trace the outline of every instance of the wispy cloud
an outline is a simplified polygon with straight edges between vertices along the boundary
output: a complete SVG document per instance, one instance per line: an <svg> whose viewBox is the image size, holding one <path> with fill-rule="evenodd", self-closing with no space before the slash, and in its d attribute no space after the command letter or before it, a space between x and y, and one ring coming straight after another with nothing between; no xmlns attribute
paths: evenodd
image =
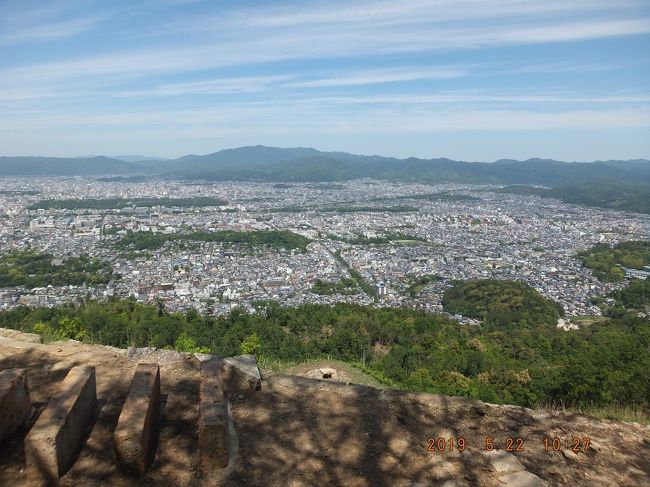
<svg viewBox="0 0 650 487"><path fill-rule="evenodd" d="M381 105L392 104L403 105L407 104L414 105L436 105L447 104L451 105L464 104L551 104L555 105L572 104L594 104L598 105L607 104L650 104L650 93L640 93L621 95L596 95L588 96L576 93L538 93L532 94L500 93L443 92L435 95L418 95L414 94L404 95L374 95L340 96L311 98L304 98L298 101L305 102L312 102L340 104L367 105Z"/></svg>
<svg viewBox="0 0 650 487"><path fill-rule="evenodd" d="M23 116L17 113L10 125L3 127L12 131L31 130L57 126L62 130L87 129L91 127L174 127L180 130L224 129L235 129L250 134L263 127L272 127L279 133L286 133L319 131L333 133L345 132L366 133L447 131L500 130L539 130L573 128L608 128L637 127L650 128L647 111L634 109L577 109L548 112L506 109L464 110L455 109L433 110L422 108L411 110L383 107L369 109L321 111L318 106L284 106L272 104L239 104L218 107L139 110L125 110L107 113L84 112L31 114Z"/></svg>
<svg viewBox="0 0 650 487"><path fill-rule="evenodd" d="M564 61L562 62L557 62L541 64L531 64L523 65L513 68L507 68L507 72L512 73L582 73L591 72L610 71L620 69L624 69L626 66L614 63L607 64L599 63L580 63Z"/></svg>
<svg viewBox="0 0 650 487"><path fill-rule="evenodd" d="M280 61L354 58L405 53L432 52L456 49L475 49L479 47L563 42L650 33L650 16L647 12L630 10L640 3L629 0L607 10L601 3L576 0L536 2L517 0L492 2L474 0L469 2L428 2L386 3L340 4L342 10L323 4L316 4L316 10L305 7L294 12L273 14L273 9L246 10L219 15L207 21L208 36L201 34L201 17L189 19L192 29L173 46L144 46L137 50L115 51L97 55L8 68L0 72L3 78L17 82L36 77L43 79L71 79L105 75L128 77L165 73L185 72ZM32 37L65 35L88 27L94 20L88 19L61 26L47 26L33 32ZM173 24L176 35L183 27ZM174 33L160 29L167 37Z"/></svg>
<svg viewBox="0 0 650 487"><path fill-rule="evenodd" d="M638 48L650 32L650 6L646 0L618 0L614 3L585 0L363 0L308 0L259 3L257 7L198 1L184 7L176 6L179 0L132 2L117 0L108 7L81 8L85 0L61 0L52 6L31 8L20 1L0 3L0 143L13 140L9 135L29 133L103 133L105 129L129 139L138 133L182 134L189 139L212 135L245 137L257 144L256 134L332 134L437 133L474 130L493 131L630 128L650 129L650 91L646 84L649 64ZM79 42L53 43L48 41L79 36ZM632 47L626 55L620 46Z"/></svg>
<svg viewBox="0 0 650 487"><path fill-rule="evenodd" d="M440 80L457 78L469 75L469 67L455 66L442 66L430 68L425 68L414 66L410 67L403 67L352 72L348 74L317 79L306 80L289 83L287 86L305 88L333 87L348 86L357 86L419 80Z"/></svg>
<svg viewBox="0 0 650 487"><path fill-rule="evenodd" d="M70 20L54 22L48 24L6 31L0 34L0 46L11 45L23 42L45 41L69 37L91 29L97 25L102 19L101 17L89 17Z"/></svg>
<svg viewBox="0 0 650 487"><path fill-rule="evenodd" d="M368 0L350 2L340 1L303 2L280 6L246 8L223 15L204 17L198 25L210 28L217 22L238 27L269 28L283 28L307 25L312 26L320 24L360 24L383 27L388 25L434 23L441 24L452 21L487 20L521 18L543 19L544 17L577 14L582 16L614 11L624 11L628 9L638 9L644 6L643 0L621 0L614 6L588 0L548 0L541 2L526 0L405 0L398 2L382 0L378 1Z"/></svg>
<svg viewBox="0 0 650 487"><path fill-rule="evenodd" d="M268 89L280 82L294 78L288 74L287 76L259 76L237 77L226 77L222 78L205 80L194 82L159 85L153 87L149 89L132 91L126 91L118 92L117 95L126 97L143 96L158 96L195 95L206 95L240 93L251 93L263 91Z"/></svg>
<svg viewBox="0 0 650 487"><path fill-rule="evenodd" d="M76 0L62 0L45 4L41 3L36 7L30 7L30 2L14 2L8 1L0 4L0 48L19 44L44 42L71 37L94 29L103 21L111 17L115 12L104 9L100 10L81 4Z"/></svg>

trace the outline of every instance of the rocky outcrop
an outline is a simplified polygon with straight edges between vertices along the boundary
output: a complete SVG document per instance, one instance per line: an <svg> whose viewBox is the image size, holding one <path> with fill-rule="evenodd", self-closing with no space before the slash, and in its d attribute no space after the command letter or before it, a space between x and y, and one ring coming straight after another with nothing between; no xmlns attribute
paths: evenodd
<svg viewBox="0 0 650 487"><path fill-rule="evenodd" d="M0 445L17 431L24 424L31 414L31 406L25 369L8 369L0 371Z"/></svg>
<svg viewBox="0 0 650 487"><path fill-rule="evenodd" d="M42 337L37 334L27 333L16 330L4 328L0 328L0 337L9 338L18 341L26 342L31 343L42 343Z"/></svg>
<svg viewBox="0 0 650 487"><path fill-rule="evenodd" d="M250 391L258 391L261 387L261 375L257 365L257 361L255 355L242 355L240 356L230 357L223 359L222 369L222 373L224 388L225 392L241 391L239 392Z"/></svg>
<svg viewBox="0 0 650 487"><path fill-rule="evenodd" d="M27 475L33 481L56 482L70 467L76 454L81 447L85 436L95 416L97 402L95 374L95 368L86 366L78 366L71 369L62 383L58 392L51 400L25 438L25 454Z"/></svg>
<svg viewBox="0 0 650 487"><path fill-rule="evenodd" d="M39 421L64 427L57 413L65 413L68 402L60 400L61 391L74 389L65 378L76 368L94 367L98 410L95 417L68 420L76 428L89 427L67 461L46 460L61 486L205 485L244 486L328 486L332 485L536 487L544 485L635 486L650 484L647 458L650 447L650 429L643 425L600 420L575 414L488 404L469 399L374 388L327 380L317 380L293 376L261 375L253 355L223 359L147 349L129 351L81 343L61 342L53 345L2 338L0 342L0 370L24 369L34 416L0 445L0 485L27 485L30 461L51 449L55 431L35 441L30 431L40 430ZM138 364L151 358L160 375L160 411L156 455L146 472L127 473L116 464L116 433L128 404ZM134 439L147 434L145 417L156 418L155 412L134 413ZM522 439L521 450L508 451L508 440ZM154 388L143 396L149 412ZM201 449L201 405L203 401L204 441ZM581 438L580 448L573 448L572 438ZM201 450L209 454L201 462ZM212 441L215 432L220 441Z"/></svg>
<svg viewBox="0 0 650 487"><path fill-rule="evenodd" d="M137 367L131 383L130 390L119 417L114 434L115 450L118 463L128 472L136 473L141 475L145 473L155 456L156 442L159 426L161 397L159 365L141 363Z"/></svg>

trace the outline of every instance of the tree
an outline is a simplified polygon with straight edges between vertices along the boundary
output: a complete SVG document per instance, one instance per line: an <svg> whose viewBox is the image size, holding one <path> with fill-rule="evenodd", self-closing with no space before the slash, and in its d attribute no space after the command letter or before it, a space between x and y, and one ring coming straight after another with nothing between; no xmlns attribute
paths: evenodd
<svg viewBox="0 0 650 487"><path fill-rule="evenodd" d="M88 334L80 319L76 318L64 317L59 322L59 332L62 338L69 339L78 340L80 341L88 338Z"/></svg>
<svg viewBox="0 0 650 487"><path fill-rule="evenodd" d="M617 281L621 281L624 279L625 275L623 271L620 267L616 266L612 266L609 270L609 280L616 282Z"/></svg>
<svg viewBox="0 0 650 487"><path fill-rule="evenodd" d="M189 336L185 331L177 338L174 349L179 352L194 353L209 353L209 349L205 347L198 347L194 339Z"/></svg>
<svg viewBox="0 0 650 487"><path fill-rule="evenodd" d="M262 347L261 342L257 334L253 333L245 338L243 342L242 342L240 346L240 350L241 354L251 354L256 355L260 352Z"/></svg>

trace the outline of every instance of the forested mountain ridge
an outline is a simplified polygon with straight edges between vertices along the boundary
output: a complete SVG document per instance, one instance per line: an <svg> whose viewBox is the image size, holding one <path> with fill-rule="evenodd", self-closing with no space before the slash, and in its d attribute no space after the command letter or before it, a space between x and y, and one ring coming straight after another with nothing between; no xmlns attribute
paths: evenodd
<svg viewBox="0 0 650 487"><path fill-rule="evenodd" d="M74 158L40 157L23 156L19 157L0 157L0 177L5 176L68 176L114 174L124 174L133 172L135 168L133 164L120 160L102 156Z"/></svg>
<svg viewBox="0 0 650 487"><path fill-rule="evenodd" d="M0 312L0 326L37 333L50 340L72 339L121 347L155 347L187 352L206 352L222 356L253 352L264 362L294 363L327 358L341 360L354 364L387 386L414 391L471 397L489 402L529 406L560 403L575 407L616 407L647 408L650 388L650 321L639 316L635 310L626 310L626 303L641 306L647 297L634 289L631 296L617 296L618 303L606 321L568 333L545 322L546 314L555 320L560 311L542 302L544 308L523 315L517 302L534 302L538 299L528 289L510 285L496 290L494 282L488 282L488 287L479 291L499 306L504 303L506 308L491 314L485 326L462 326L445 316L406 309L377 308L339 303L333 306L305 305L294 308L283 307L274 302L257 302L255 315L235 309L230 315L218 317L202 316L192 309L185 314L165 312L164 305L141 305L132 300L87 301L80 305L51 308L21 308ZM467 293L463 299L476 297L469 288L463 288Z"/></svg>
<svg viewBox="0 0 650 487"><path fill-rule="evenodd" d="M205 155L187 155L176 159L127 162L108 157L78 158L19 157L0 157L0 176L23 175L74 175L117 174L121 175L142 174L169 177L198 178L220 180L299 181L339 181L369 177L377 179L404 181L512 184L535 184L551 186L582 183L593 180L636 181L650 182L650 160L575 162L570 163L545 159L530 159L525 161L501 160L491 163L456 161L444 158L422 159L414 157L403 159L375 155L366 156L337 152L324 152L309 148L278 148L262 146L254 146L223 150Z"/></svg>

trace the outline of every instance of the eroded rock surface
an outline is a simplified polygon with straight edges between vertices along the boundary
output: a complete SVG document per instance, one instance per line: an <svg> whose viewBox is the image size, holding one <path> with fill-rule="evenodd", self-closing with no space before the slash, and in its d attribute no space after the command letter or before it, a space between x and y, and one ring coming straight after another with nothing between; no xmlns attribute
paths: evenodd
<svg viewBox="0 0 650 487"><path fill-rule="evenodd" d="M647 426L601 420L579 415L488 404L468 399L388 390L292 376L267 376L262 380L252 357L235 357L229 364L242 388L227 393L237 444L234 462L222 484L229 486L430 486L507 486L574 485L635 487L650 484L650 430ZM161 397L161 422L156 459L145 474L133 479L116 467L113 435L138 363L123 350L80 343L43 344L7 338L0 339L0 370L24 367L30 387L29 398L37 418L56 395L71 367L95 366L99 413L88 437L59 484L78 487L151 485L202 486L199 468L199 371L190 354L163 354L160 369ZM3 445L0 460L0 485L27 485L24 448L26 432L33 426L34 418ZM574 436L591 438L590 450L573 452L564 443L559 451L544 451L543 437L569 439ZM428 451L429 438L448 440L463 437L467 448ZM509 453L514 460L496 461L508 438L524 438L524 451ZM483 455L487 436L495 440L497 454ZM143 359L156 355L156 350L144 352Z"/></svg>

